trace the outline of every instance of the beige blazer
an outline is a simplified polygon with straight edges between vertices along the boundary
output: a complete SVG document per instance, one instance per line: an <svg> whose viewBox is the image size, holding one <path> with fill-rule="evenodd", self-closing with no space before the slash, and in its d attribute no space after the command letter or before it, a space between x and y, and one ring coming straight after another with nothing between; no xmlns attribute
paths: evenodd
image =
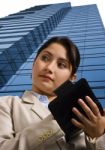
<svg viewBox="0 0 105 150"><path fill-rule="evenodd" d="M27 91L26 91L20 99L18 96L4 96L0 97L0 150L98 150L97 148L101 148L100 150L105 150L104 146L105 136L103 136L98 140L97 144L90 143L89 141L85 141L85 137L83 132L77 137L75 137L67 144L64 137L64 134L57 123L53 118L53 117L48 109L44 107L41 103L31 92Z"/></svg>

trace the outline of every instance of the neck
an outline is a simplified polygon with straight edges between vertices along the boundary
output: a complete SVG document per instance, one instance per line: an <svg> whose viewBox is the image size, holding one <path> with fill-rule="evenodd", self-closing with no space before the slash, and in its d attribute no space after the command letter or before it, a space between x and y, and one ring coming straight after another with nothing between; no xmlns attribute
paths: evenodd
<svg viewBox="0 0 105 150"><path fill-rule="evenodd" d="M42 91L38 89L36 89L33 85L32 90L32 91L42 95L46 95L48 98L49 102L53 100L57 97L54 93L50 94L44 91Z"/></svg>
<svg viewBox="0 0 105 150"><path fill-rule="evenodd" d="M57 96L55 95L53 96L48 96L48 98L50 102L54 100Z"/></svg>

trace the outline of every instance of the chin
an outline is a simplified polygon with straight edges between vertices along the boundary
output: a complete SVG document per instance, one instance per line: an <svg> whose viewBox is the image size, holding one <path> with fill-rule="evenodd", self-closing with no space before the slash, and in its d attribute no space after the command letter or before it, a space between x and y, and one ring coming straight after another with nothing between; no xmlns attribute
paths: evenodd
<svg viewBox="0 0 105 150"><path fill-rule="evenodd" d="M41 86L40 90L43 94L48 96L49 95L54 95L54 94L53 90L49 90L51 89L47 87L43 87L43 89Z"/></svg>
<svg viewBox="0 0 105 150"><path fill-rule="evenodd" d="M53 93L54 90L54 87L53 86L49 86L49 83L45 82L35 82L35 84L33 84L33 86L36 91L37 92L44 95L54 95L54 91ZM38 83L38 84L37 85L37 83Z"/></svg>

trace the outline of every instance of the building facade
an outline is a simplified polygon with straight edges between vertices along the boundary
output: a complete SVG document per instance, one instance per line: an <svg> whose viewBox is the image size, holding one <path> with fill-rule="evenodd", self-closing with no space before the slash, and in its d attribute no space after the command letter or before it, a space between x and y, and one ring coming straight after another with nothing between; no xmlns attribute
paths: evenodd
<svg viewBox="0 0 105 150"><path fill-rule="evenodd" d="M0 96L5 95L17 95L21 96L24 90L31 90L31 81L32 63L34 59L38 49L42 44L44 42L51 37L60 35L63 36L67 36L75 42L78 47L80 51L81 57L81 61L79 69L77 73L77 78L79 79L83 77L87 79L90 85L103 106L105 106L105 32L103 24L98 10L96 5L86 5L82 6L72 7L70 3L62 3L58 4L44 5L41 6L33 7L15 14L10 15L4 18L0 18Z"/></svg>

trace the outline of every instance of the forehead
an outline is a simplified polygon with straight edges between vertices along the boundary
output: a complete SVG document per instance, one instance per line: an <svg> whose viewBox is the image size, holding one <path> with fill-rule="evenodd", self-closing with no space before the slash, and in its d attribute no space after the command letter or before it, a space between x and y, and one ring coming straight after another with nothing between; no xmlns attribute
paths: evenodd
<svg viewBox="0 0 105 150"><path fill-rule="evenodd" d="M67 60L67 52L66 48L63 48L65 47L60 44L56 43L53 43L51 44L46 48L42 50L42 53L48 52L57 57L66 58Z"/></svg>

